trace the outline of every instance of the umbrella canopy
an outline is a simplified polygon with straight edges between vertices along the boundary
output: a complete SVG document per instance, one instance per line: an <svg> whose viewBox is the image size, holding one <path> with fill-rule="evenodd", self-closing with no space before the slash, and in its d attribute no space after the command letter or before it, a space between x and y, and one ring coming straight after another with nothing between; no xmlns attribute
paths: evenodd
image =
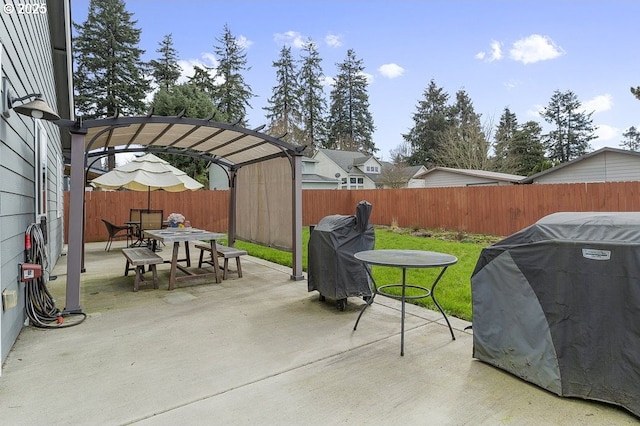
<svg viewBox="0 0 640 426"><path fill-rule="evenodd" d="M135 158L130 162L118 167L107 173L92 180L91 183L96 187L113 190L124 188L136 191L148 191L163 190L171 192L178 192L188 190L196 190L201 189L203 185L187 175L186 173L177 168L172 166L164 160L152 154L147 154L143 156Z"/></svg>

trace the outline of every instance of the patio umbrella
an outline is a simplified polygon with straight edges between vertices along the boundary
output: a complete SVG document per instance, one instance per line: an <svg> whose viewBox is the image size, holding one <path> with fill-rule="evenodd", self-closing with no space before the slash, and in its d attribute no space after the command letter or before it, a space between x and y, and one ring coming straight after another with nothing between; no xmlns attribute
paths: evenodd
<svg viewBox="0 0 640 426"><path fill-rule="evenodd" d="M147 154L143 156L135 158L130 162L118 167L103 175L92 180L91 182L93 186L105 189L114 190L122 188L137 191L148 191L148 208L150 208L150 191L163 190L171 192L179 192L187 190L197 190L204 186L179 169L170 165L168 162L152 154Z"/></svg>

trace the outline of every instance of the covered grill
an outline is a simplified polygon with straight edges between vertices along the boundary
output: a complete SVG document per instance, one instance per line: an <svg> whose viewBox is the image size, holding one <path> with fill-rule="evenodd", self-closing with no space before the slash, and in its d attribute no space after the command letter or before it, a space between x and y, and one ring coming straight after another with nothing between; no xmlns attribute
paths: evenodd
<svg viewBox="0 0 640 426"><path fill-rule="evenodd" d="M640 301L640 212L611 213L597 212L584 213L564 212L547 216L530 226L483 250L471 278L473 306L473 357L496 366L559 395L604 401L619 405L640 416L640 324L638 317Z"/></svg>
<svg viewBox="0 0 640 426"><path fill-rule="evenodd" d="M369 217L373 206L364 200L357 204L355 216L339 215L324 216L311 232L308 248L308 288L309 292L316 290L320 293L320 301L327 297L337 301L337 308L342 311L346 308L347 297L353 296L367 298L372 295L369 278L362 263L353 257L356 252L374 249L375 237L373 226L369 224Z"/></svg>

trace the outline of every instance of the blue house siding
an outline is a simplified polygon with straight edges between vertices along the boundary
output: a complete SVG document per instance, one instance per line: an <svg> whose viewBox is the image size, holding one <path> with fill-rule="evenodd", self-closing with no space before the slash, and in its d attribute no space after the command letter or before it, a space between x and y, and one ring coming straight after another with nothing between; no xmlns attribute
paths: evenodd
<svg viewBox="0 0 640 426"><path fill-rule="evenodd" d="M24 236L29 225L36 222L35 188L38 166L36 162L36 132L39 125L47 137L47 181L46 185L47 203L47 253L49 261L49 269L53 268L62 251L63 245L63 206L61 202L63 160L61 134L60 129L53 123L21 115L11 110L8 118L0 114L0 292L18 292L18 306L0 311L0 360L4 361L26 321L25 310L24 284L18 282L18 264L24 262ZM56 0L58 4L44 13L19 14L15 13L0 13L1 76L4 81L1 96L6 98L6 88L10 89L14 98L33 93L41 93L52 109L60 111L56 100L58 83L69 88L70 81L56 82L50 33L51 13L59 15L61 11L68 11L68 0Z"/></svg>

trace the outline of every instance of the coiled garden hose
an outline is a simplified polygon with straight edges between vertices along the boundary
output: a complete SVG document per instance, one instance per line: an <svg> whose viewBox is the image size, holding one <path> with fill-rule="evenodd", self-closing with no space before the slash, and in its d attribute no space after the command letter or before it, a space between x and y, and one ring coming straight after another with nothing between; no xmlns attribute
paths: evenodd
<svg viewBox="0 0 640 426"><path fill-rule="evenodd" d="M42 272L41 277L25 282L26 313L32 325L41 328L64 328L78 325L86 319L86 313L64 313L55 307L55 301L47 287L48 275L48 259L45 248L45 241L40 226L36 224L32 224L27 228L26 233L31 242L30 247L26 247L25 249L28 262L38 264L42 267ZM80 320L67 323L64 322L64 316L77 315L83 316Z"/></svg>

